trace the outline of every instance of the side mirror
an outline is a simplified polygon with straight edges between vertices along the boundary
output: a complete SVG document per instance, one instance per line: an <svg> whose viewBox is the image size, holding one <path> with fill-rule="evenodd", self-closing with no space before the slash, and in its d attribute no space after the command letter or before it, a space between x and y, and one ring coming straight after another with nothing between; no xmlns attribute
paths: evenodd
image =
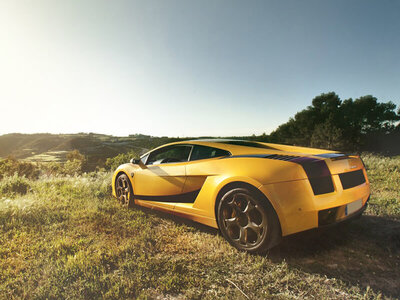
<svg viewBox="0 0 400 300"><path fill-rule="evenodd" d="M140 159L136 159L132 158L130 161L130 163L139 165L141 168L146 168L146 166Z"/></svg>
<svg viewBox="0 0 400 300"><path fill-rule="evenodd" d="M135 164L139 164L139 159L135 159L133 157L130 161L130 163Z"/></svg>

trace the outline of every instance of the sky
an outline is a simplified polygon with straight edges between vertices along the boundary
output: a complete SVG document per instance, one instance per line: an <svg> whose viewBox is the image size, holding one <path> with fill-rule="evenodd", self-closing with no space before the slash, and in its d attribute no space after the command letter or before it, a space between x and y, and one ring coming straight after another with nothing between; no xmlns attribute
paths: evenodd
<svg viewBox="0 0 400 300"><path fill-rule="evenodd" d="M0 0L0 134L16 132L27 133L49 132L58 133L94 132L122 136L138 133L160 136L234 136L268 133L310 104L313 98L319 94L334 91L342 100L371 94L383 102L391 101L400 106L400 1L336 0L234 1L212 0L208 1L168 0L158 1L84 0Z"/></svg>

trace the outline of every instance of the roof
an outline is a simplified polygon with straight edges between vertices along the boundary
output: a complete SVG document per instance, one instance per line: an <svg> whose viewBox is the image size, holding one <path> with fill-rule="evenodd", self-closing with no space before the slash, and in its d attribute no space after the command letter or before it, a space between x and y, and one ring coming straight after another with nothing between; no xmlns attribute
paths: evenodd
<svg viewBox="0 0 400 300"><path fill-rule="evenodd" d="M306 156L318 154L328 153L332 153L333 151L322 150L318 149L285 145L276 144L259 142L246 140L226 139L197 139L193 140L190 140L175 142L166 145L185 144L201 145L206 146L213 147L229 151L232 155L255 154L282 154ZM167 146L163 145L157 148Z"/></svg>

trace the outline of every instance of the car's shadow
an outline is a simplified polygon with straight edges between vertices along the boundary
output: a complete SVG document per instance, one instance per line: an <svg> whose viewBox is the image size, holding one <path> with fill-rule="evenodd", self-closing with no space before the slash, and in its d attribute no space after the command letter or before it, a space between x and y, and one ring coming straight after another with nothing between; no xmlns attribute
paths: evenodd
<svg viewBox="0 0 400 300"><path fill-rule="evenodd" d="M313 273L327 276L329 278L335 278L351 285L357 285L363 288L370 286L374 291L390 297L400 297L400 220L388 217L381 217L364 215L360 218L351 222L320 230L313 230L285 237L280 244L267 253L268 258L275 263L286 261L288 265L308 273ZM172 220L176 223L194 227L199 231L217 235L219 230L176 216L146 208L139 207L140 210L165 218Z"/></svg>
<svg viewBox="0 0 400 300"><path fill-rule="evenodd" d="M315 273L325 275L330 278L336 278L353 285L358 285L363 288L370 286L374 291L382 293L387 296L400 297L400 221L392 218L370 216L364 215L360 219L323 230L313 230L290 236L283 239L282 243L269 251L269 258L274 262L286 261L289 265L310 273Z"/></svg>

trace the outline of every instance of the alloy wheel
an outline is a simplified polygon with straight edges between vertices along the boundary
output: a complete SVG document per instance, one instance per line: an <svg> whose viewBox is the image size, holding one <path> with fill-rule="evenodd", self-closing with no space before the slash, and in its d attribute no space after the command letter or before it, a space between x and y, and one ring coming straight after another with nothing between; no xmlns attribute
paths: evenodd
<svg viewBox="0 0 400 300"><path fill-rule="evenodd" d="M128 206L130 205L131 191L129 180L126 175L122 175L117 178L116 187L116 193L117 197L123 206Z"/></svg>
<svg viewBox="0 0 400 300"><path fill-rule="evenodd" d="M254 197L247 193L241 192L236 192L226 195L229 197L223 197L221 205L221 213L223 229L228 237L235 246L242 249L247 249L256 247L262 243L265 239L268 224L266 211Z"/></svg>

